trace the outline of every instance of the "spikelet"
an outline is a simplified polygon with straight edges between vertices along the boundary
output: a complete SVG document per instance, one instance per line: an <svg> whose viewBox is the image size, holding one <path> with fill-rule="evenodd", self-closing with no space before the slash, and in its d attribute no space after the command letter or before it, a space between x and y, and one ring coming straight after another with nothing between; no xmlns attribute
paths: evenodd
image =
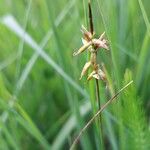
<svg viewBox="0 0 150 150"><path fill-rule="evenodd" d="M89 42L85 44L84 44L79 50L73 53L73 56L76 56L81 53L85 51L92 43L93 42Z"/></svg>
<svg viewBox="0 0 150 150"><path fill-rule="evenodd" d="M80 80L82 79L82 78L86 73L91 65L91 62L90 61L86 63L83 68L81 73Z"/></svg>
<svg viewBox="0 0 150 150"><path fill-rule="evenodd" d="M105 32L102 33L99 38L94 38L94 33L92 36L91 32L89 32L82 24L81 31L83 35L82 41L83 45L79 50L73 53L73 56L76 56L85 51L85 50L89 50L90 54L90 60L86 63L85 64L83 68L80 76L80 81L82 78L87 72L90 67L92 67L92 72L89 74L87 79L88 81L92 79L93 78L100 80L106 81L106 76L104 72L100 69L99 64L97 64L97 55L98 49L103 48L107 50L109 50L108 43L108 41L104 38L105 34Z"/></svg>

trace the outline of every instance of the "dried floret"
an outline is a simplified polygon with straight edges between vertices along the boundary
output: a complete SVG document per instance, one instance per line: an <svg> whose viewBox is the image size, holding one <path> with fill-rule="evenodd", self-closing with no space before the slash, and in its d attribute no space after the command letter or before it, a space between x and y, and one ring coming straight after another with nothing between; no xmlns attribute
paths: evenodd
<svg viewBox="0 0 150 150"><path fill-rule="evenodd" d="M92 72L89 75L87 79L88 81L93 78L95 78L99 80L101 79L101 80L105 81L106 79L105 73L100 69L99 64L97 64L97 53L98 49L103 48L107 50L109 50L108 45L108 41L104 38L105 32L102 33L98 39L96 38L94 38L94 33L92 36L91 32L90 32L83 26L82 25L81 30L83 34L82 42L83 44L79 50L73 53L73 57L74 56L78 55L86 50L89 50L91 57L90 55L90 59L84 66L81 73L80 79L85 75L90 67L92 68Z"/></svg>

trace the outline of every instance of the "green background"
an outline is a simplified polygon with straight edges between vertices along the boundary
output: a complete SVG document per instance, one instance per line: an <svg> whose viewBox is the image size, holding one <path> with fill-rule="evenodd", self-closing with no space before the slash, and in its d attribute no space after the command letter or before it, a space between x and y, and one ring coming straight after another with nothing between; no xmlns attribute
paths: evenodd
<svg viewBox="0 0 150 150"><path fill-rule="evenodd" d="M98 109L95 96L95 81L86 82L86 76L79 80L80 73L84 65L88 60L88 53L84 53L76 57L72 56L73 52L82 46L81 39L82 35L80 31L82 24L88 28L88 0L1 0L0 3L0 150L4 150L15 149L19 150L42 149L50 149L55 150L68 149L79 132ZM110 51L106 51L102 49L98 52L98 62L104 65L103 69L105 70L109 84L107 89L104 82L100 81L100 89L101 103L103 104L108 100L122 87L131 80L134 81L132 85L119 95L116 101L111 104L102 114L103 130L103 141L106 149L115 150L150 150L150 126L149 122L150 108L150 28L150 4L149 0L92 0L92 5L93 19L95 32L97 38L104 30L109 43ZM83 135L76 148L85 150L100 149L99 127L94 122Z"/></svg>

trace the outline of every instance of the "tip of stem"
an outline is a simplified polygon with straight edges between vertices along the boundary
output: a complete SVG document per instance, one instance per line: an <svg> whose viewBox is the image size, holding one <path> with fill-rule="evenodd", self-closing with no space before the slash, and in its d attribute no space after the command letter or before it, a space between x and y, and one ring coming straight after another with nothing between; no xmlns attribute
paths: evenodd
<svg viewBox="0 0 150 150"><path fill-rule="evenodd" d="M75 52L74 51L73 56L75 56L79 53Z"/></svg>
<svg viewBox="0 0 150 150"><path fill-rule="evenodd" d="M88 4L89 12L89 16L90 30L90 31L92 35L94 31L93 22L92 12L91 5L91 1L89 0Z"/></svg>

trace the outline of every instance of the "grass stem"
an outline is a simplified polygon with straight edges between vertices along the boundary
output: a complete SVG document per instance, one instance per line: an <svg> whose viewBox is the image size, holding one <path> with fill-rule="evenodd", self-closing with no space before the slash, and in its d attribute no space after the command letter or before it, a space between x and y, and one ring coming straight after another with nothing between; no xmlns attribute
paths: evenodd
<svg viewBox="0 0 150 150"><path fill-rule="evenodd" d="M98 119L98 123L100 130L100 139L101 145L101 149L104 149L104 144L103 139L104 141L103 131L102 118L101 113ZM101 108L101 103L100 96L99 83L98 79L94 79L96 80L96 100L98 104L98 110L102 109Z"/></svg>
<svg viewBox="0 0 150 150"><path fill-rule="evenodd" d="M73 143L70 148L70 150L73 150L75 146L78 142L80 138L86 130L93 122L101 113L105 108L115 100L115 97L116 99L118 95L125 89L134 82L132 81L134 80L131 81L122 88L109 100L100 108L97 112L88 122L82 129L78 135L75 139Z"/></svg>
<svg viewBox="0 0 150 150"><path fill-rule="evenodd" d="M88 5L89 13L89 17L90 31L93 36L94 32L93 18L92 14L91 1L89 0ZM99 86L99 82L98 79L94 79L96 80L96 100L98 104L98 111L101 107L100 96ZM103 133L102 122L102 118L100 115L100 118L98 120L98 125L100 129L100 136L101 148L103 149L104 148L103 137Z"/></svg>

